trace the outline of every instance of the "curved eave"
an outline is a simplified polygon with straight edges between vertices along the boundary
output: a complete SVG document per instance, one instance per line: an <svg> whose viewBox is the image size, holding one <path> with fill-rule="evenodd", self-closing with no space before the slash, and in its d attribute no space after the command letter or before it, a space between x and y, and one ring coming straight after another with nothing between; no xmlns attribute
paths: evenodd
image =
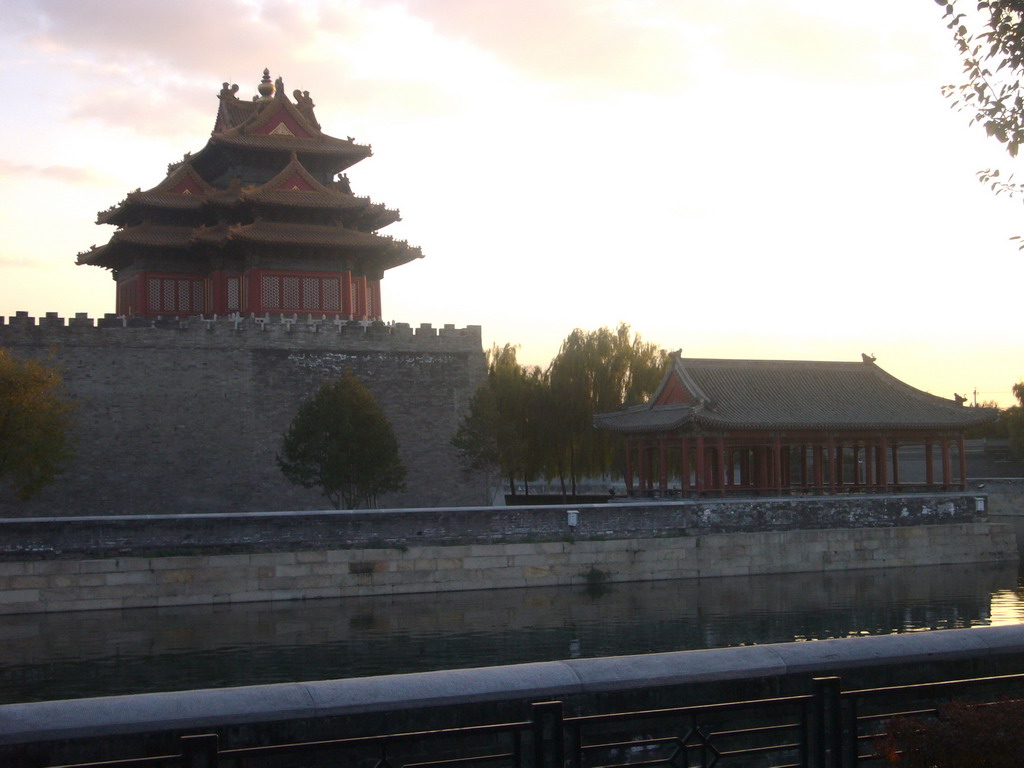
<svg viewBox="0 0 1024 768"><path fill-rule="evenodd" d="M357 230L328 226L283 224L267 222L258 222L247 225L200 229L195 231L194 239L198 242L221 243L231 240L265 245L292 245L314 247L348 248L375 251L409 253L408 261L420 256L420 249L390 238Z"/></svg>
<svg viewBox="0 0 1024 768"><path fill-rule="evenodd" d="M107 261L108 253L108 249L106 245L103 246L94 246L90 249L77 254L76 265L85 265L98 266L108 268L114 268Z"/></svg>
<svg viewBox="0 0 1024 768"><path fill-rule="evenodd" d="M401 216L399 211L394 209L389 209L380 204L371 204L359 217L359 223L364 229L372 231L383 228L391 224L401 221Z"/></svg>
<svg viewBox="0 0 1024 768"><path fill-rule="evenodd" d="M298 208L344 210L356 210L367 209L371 205L369 199L327 192L302 190L272 190L274 191L243 192L238 196L238 201L256 204Z"/></svg>
<svg viewBox="0 0 1024 768"><path fill-rule="evenodd" d="M888 430L929 431L960 430L992 421L997 417L989 414L944 420L894 421L869 420L854 422L805 421L777 422L772 423L755 421L745 422L719 419L710 414L697 414L694 419L695 424L712 429L764 431L769 430L816 431L862 431L866 430L881 431Z"/></svg>
<svg viewBox="0 0 1024 768"><path fill-rule="evenodd" d="M193 227L173 227L154 225L142 225L115 232L106 245L94 248L79 254L76 263L93 265L117 269L131 261L131 256L125 253L125 249L134 247L179 250L188 249L192 239Z"/></svg>
<svg viewBox="0 0 1024 768"><path fill-rule="evenodd" d="M391 246L384 254L382 269L389 269L404 265L413 261L424 258L424 255L419 247L409 245L403 242L394 242Z"/></svg>
<svg viewBox="0 0 1024 768"><path fill-rule="evenodd" d="M623 433L667 432L677 430L694 421L694 407L687 405L675 405L652 408L643 404L623 411L595 415L593 423L596 428Z"/></svg>
<svg viewBox="0 0 1024 768"><path fill-rule="evenodd" d="M239 135L235 136L215 135L210 138L210 144L219 144L224 146L261 151L271 151L285 153L295 152L302 155L334 158L339 172L372 155L372 150L369 146L361 145L327 137L313 138L261 135Z"/></svg>
<svg viewBox="0 0 1024 768"><path fill-rule="evenodd" d="M129 195L124 201L113 208L98 213L96 223L122 226L132 219L144 218L138 211L149 209L176 211L199 211L209 198L205 195L160 194L147 193Z"/></svg>

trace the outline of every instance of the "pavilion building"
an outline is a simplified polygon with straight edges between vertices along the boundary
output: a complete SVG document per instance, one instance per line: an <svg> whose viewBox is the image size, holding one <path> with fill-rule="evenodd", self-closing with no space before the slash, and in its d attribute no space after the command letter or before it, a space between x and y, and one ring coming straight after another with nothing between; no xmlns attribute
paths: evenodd
<svg viewBox="0 0 1024 768"><path fill-rule="evenodd" d="M282 79L272 82L266 69L256 95L250 102L237 99L238 85L223 84L214 128L205 148L168 167L168 176L151 190L131 192L122 202L98 214L97 222L118 227L107 244L79 254L78 263L110 268L117 285L116 314L145 317L212 314L308 313L345 319L372 320L382 318L380 284L385 271L422 256L420 249L376 232L399 219L399 212L353 194L344 171L371 155L371 147L322 133L309 92L294 91L294 102L285 95Z"/></svg>
<svg viewBox="0 0 1024 768"><path fill-rule="evenodd" d="M595 416L595 426L625 435L625 480L629 494L729 495L795 493L893 492L911 490L966 489L967 477L964 432L968 427L995 419L994 410L964 407L964 397L948 400L915 389L882 370L866 354L861 362L687 359L675 352L662 382L646 404ZM911 454L925 466L910 479L901 472L901 460Z"/></svg>

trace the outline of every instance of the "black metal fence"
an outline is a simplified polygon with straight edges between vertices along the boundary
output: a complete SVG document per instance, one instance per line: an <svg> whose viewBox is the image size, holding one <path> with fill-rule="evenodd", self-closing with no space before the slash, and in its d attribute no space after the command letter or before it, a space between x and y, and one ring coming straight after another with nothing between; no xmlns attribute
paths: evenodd
<svg viewBox="0 0 1024 768"><path fill-rule="evenodd" d="M967 700L984 704L1024 693L1024 674L844 691L840 677L815 678L810 694L705 705L571 717L564 717L561 701L534 703L529 721L256 747L221 748L217 734L183 736L179 754L70 765L61 768L315 768L321 766L352 766L356 768L610 768L704 767L781 768L849 768L882 764L876 746L891 718L907 715L931 718L944 701Z"/></svg>

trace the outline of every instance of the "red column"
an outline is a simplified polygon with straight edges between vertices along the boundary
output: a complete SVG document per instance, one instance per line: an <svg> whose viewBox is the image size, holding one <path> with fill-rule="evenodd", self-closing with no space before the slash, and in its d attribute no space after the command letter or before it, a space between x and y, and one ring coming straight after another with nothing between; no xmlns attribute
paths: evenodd
<svg viewBox="0 0 1024 768"><path fill-rule="evenodd" d="M772 440L773 480L773 486L776 493L781 493L782 483L781 441L779 435L774 435Z"/></svg>
<svg viewBox="0 0 1024 768"><path fill-rule="evenodd" d="M146 272L140 272L136 278L136 313L140 315L145 315L149 313L148 296L148 276Z"/></svg>
<svg viewBox="0 0 1024 768"><path fill-rule="evenodd" d="M834 461L835 471L834 486L837 491L841 491L845 482L844 449L843 441L837 441L835 445L835 456Z"/></svg>
<svg viewBox="0 0 1024 768"><path fill-rule="evenodd" d="M940 442L942 461L942 484L944 489L949 489L951 485L951 464L950 447L948 437L943 435Z"/></svg>
<svg viewBox="0 0 1024 768"><path fill-rule="evenodd" d="M635 445L632 438L627 438L625 457L625 481L627 496L631 496L633 492L633 463L632 454L635 449Z"/></svg>
<svg viewBox="0 0 1024 768"><path fill-rule="evenodd" d="M885 435L879 437L878 455L879 473L879 484L882 488L884 494L889 489L889 458L887 455L889 452L889 445Z"/></svg>
<svg viewBox="0 0 1024 768"><path fill-rule="evenodd" d="M959 466L959 487L961 491L966 490L967 486L967 470L964 437L962 433L957 438Z"/></svg>
<svg viewBox="0 0 1024 768"><path fill-rule="evenodd" d="M717 446L719 474L718 475L718 490L724 491L729 482L727 478L727 474L731 474L727 468L726 451L724 437L720 436L716 442Z"/></svg>
<svg viewBox="0 0 1024 768"><path fill-rule="evenodd" d="M644 495L647 491L647 440L642 437L637 442L637 485L640 489L640 494Z"/></svg>
<svg viewBox="0 0 1024 768"><path fill-rule="evenodd" d="M668 487L667 480L667 461L665 440L663 437L658 439L659 463L659 489L662 493L666 492Z"/></svg>
<svg viewBox="0 0 1024 768"><path fill-rule="evenodd" d="M934 485L934 472L932 456L933 443L930 437L926 439L924 449L924 458L926 470L926 486L930 487Z"/></svg>
<svg viewBox="0 0 1024 768"><path fill-rule="evenodd" d="M681 474L681 488L684 496L688 495L690 488L690 469L689 452L690 448L688 439L684 437L681 441L680 474Z"/></svg>
<svg viewBox="0 0 1024 768"><path fill-rule="evenodd" d="M823 453L821 444L815 444L812 449L813 455L813 483L814 489L820 492L823 491L824 481L824 476L822 464Z"/></svg>
<svg viewBox="0 0 1024 768"><path fill-rule="evenodd" d="M342 274L341 285L341 315L353 318L355 314L355 309L353 305L353 296L352 277L351 272L346 272Z"/></svg>
<svg viewBox="0 0 1024 768"><path fill-rule="evenodd" d="M705 454L704 437L700 434L696 439L695 476L695 482L698 495L705 489Z"/></svg>
<svg viewBox="0 0 1024 768"><path fill-rule="evenodd" d="M369 300L372 304L373 316L369 319L373 320L382 319L383 315L381 305L381 290L379 281L373 280L368 283Z"/></svg>
<svg viewBox="0 0 1024 768"><path fill-rule="evenodd" d="M697 487L697 497L705 487L705 480L707 479L703 473L705 470L705 455L703 455L703 435L697 435L697 442L694 473L694 482Z"/></svg>
<svg viewBox="0 0 1024 768"><path fill-rule="evenodd" d="M892 482L893 486L900 486L899 456L899 443L895 441L891 448L892 476Z"/></svg>
<svg viewBox="0 0 1024 768"><path fill-rule="evenodd" d="M264 314L265 310L263 306L261 277L262 279L262 273L258 270L252 270L246 275L248 306L249 312L258 316Z"/></svg>
<svg viewBox="0 0 1024 768"><path fill-rule="evenodd" d="M861 484L861 448L859 444L855 444L853 447L853 454L852 458L853 462L853 477L852 484L855 488Z"/></svg>
<svg viewBox="0 0 1024 768"><path fill-rule="evenodd" d="M836 481L837 473L836 466L837 462L834 438L830 433L827 438L826 449L826 464L828 471L828 485L830 493L834 494L836 491Z"/></svg>

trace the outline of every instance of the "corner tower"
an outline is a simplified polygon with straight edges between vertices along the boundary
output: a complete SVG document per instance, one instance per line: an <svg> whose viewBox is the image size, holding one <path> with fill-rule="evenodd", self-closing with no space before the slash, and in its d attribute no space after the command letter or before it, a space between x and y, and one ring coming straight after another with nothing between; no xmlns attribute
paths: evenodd
<svg viewBox="0 0 1024 768"><path fill-rule="evenodd" d="M116 310L118 315L137 316L218 314L311 313L361 320L381 319L380 282L385 271L422 256L420 249L376 232L401 218L398 212L353 195L344 171L372 154L371 147L322 133L308 92L293 91L294 102L285 95L281 77L274 83L265 69L256 96L249 102L237 99L238 85L223 84L215 126L205 148L168 167L168 176L151 190L130 192L123 201L98 214L97 222L118 227L107 244L78 254L78 263L110 268L117 284Z"/></svg>

